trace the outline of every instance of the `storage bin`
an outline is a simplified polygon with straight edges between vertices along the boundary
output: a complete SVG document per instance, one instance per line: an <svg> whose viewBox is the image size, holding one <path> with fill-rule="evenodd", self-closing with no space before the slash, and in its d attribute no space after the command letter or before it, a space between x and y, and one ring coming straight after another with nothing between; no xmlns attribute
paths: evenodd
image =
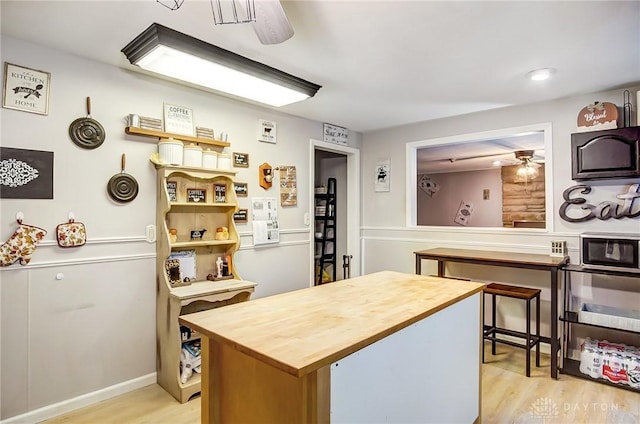
<svg viewBox="0 0 640 424"><path fill-rule="evenodd" d="M202 160L203 152L201 147L196 145L188 145L184 146L183 153L183 165L193 167L202 167Z"/></svg>
<svg viewBox="0 0 640 424"><path fill-rule="evenodd" d="M227 170L231 169L231 161L229 155L225 154L219 154L218 157L218 169L223 169Z"/></svg>
<svg viewBox="0 0 640 424"><path fill-rule="evenodd" d="M202 156L202 167L208 169L216 169L218 166L218 156L217 152L208 149L203 151Z"/></svg>
<svg viewBox="0 0 640 424"><path fill-rule="evenodd" d="M620 329L640 332L640 311L623 309L615 307L594 304L584 303L578 314L580 322L585 323Z"/></svg>
<svg viewBox="0 0 640 424"><path fill-rule="evenodd" d="M183 143L180 141L172 138L163 139L158 142L158 152L160 161L167 164L181 166L183 163Z"/></svg>

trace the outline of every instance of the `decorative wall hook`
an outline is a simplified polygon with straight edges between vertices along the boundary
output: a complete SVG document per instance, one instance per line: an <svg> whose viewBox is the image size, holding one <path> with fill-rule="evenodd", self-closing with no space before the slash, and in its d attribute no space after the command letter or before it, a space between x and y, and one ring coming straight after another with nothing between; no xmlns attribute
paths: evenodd
<svg viewBox="0 0 640 424"><path fill-rule="evenodd" d="M273 171L272 166L267 163L263 163L259 168L259 185L266 190L271 188L273 180Z"/></svg>

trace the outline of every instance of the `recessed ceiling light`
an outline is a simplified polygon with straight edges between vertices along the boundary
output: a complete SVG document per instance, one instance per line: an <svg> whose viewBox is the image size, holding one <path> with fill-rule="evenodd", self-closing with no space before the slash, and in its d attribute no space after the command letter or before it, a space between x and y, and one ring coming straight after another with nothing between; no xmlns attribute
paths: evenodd
<svg viewBox="0 0 640 424"><path fill-rule="evenodd" d="M497 167L501 165L501 161L497 160L492 162L492 166Z"/></svg>
<svg viewBox="0 0 640 424"><path fill-rule="evenodd" d="M540 69L534 70L527 73L527 76L530 80L535 81L541 81L549 79L556 71L556 69L552 68L542 68Z"/></svg>

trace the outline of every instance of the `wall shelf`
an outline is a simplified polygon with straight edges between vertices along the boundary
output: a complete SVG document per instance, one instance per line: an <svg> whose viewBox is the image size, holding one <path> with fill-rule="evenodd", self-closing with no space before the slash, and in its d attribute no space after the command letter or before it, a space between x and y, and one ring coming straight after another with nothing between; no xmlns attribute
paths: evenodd
<svg viewBox="0 0 640 424"><path fill-rule="evenodd" d="M160 131L145 129L137 127L129 127L131 126L125 128L125 133L131 135L135 135L149 137L154 137L159 139L164 138L173 138L177 140L220 147L229 147L231 143L224 141L177 134L168 133Z"/></svg>

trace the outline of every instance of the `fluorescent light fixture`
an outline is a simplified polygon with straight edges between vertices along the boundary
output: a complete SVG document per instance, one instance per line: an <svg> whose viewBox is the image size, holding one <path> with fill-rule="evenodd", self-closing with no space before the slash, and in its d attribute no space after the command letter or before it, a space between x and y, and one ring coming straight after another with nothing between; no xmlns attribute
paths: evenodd
<svg viewBox="0 0 640 424"><path fill-rule="evenodd" d="M214 90L266 104L278 107L297 102L314 96L321 87L315 84L260 63L158 24L154 23L125 47L121 50L131 63L143 69Z"/></svg>
<svg viewBox="0 0 640 424"><path fill-rule="evenodd" d="M528 72L527 75L528 78L533 81L543 81L548 79L557 71L553 68L540 68L542 69L538 69Z"/></svg>

